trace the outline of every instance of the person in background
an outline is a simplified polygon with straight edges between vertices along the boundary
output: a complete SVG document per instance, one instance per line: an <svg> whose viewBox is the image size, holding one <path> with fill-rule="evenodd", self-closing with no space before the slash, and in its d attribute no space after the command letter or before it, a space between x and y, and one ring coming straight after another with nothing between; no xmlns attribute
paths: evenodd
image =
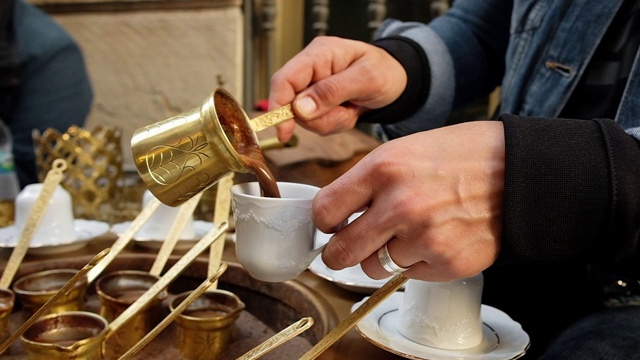
<svg viewBox="0 0 640 360"><path fill-rule="evenodd" d="M353 213L366 209L362 216L335 233L322 255L324 263L336 270L359 264L371 278L380 279L402 271L407 277L431 281L444 281L485 273L483 302L504 311L521 324L532 340L526 359L640 359L640 305L633 301L640 277L640 85L640 0L545 1L455 0L448 12L426 24L388 19L381 25L372 44L333 37L318 37L273 75L270 88L270 109L292 102L296 120L278 126L279 141L287 141L297 125L325 135L352 128L359 122L374 122L384 142L338 179L321 190L314 200L314 221L322 232L332 232ZM495 119L446 124L449 113L489 94L499 85L501 96Z"/></svg>
<svg viewBox="0 0 640 360"><path fill-rule="evenodd" d="M90 111L93 99L93 92L81 50L72 37L46 13L23 0L9 0L0 2L0 117L10 128L13 138L13 148L16 170L21 187L38 182L32 133L35 128L42 132L51 127L63 133L72 125L83 126Z"/></svg>

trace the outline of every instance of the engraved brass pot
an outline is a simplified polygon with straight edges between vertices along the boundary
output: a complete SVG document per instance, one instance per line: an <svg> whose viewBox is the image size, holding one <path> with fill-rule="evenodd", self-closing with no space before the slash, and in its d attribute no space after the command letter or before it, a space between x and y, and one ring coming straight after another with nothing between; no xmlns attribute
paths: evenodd
<svg viewBox="0 0 640 360"><path fill-rule="evenodd" d="M170 206L178 206L196 194L212 186L223 176L231 172L249 173L250 171L242 161L237 150L239 144L230 131L239 132L242 136L242 141L258 146L258 140L247 115L234 98L225 89L218 89L207 98L201 106L181 114L139 129L134 132L131 142L134 163L147 188L163 203Z"/></svg>

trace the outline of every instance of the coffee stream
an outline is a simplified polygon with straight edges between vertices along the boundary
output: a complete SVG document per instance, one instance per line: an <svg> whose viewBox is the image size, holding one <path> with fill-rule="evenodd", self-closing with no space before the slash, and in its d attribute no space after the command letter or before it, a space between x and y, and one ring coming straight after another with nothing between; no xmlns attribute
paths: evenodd
<svg viewBox="0 0 640 360"><path fill-rule="evenodd" d="M216 111L221 125L225 133L240 157L241 162L256 176L261 190L261 196L277 198L281 197L276 180L273 174L266 164L266 160L259 145L255 140L253 130L249 127L239 125L245 123L231 103L224 101L216 93Z"/></svg>

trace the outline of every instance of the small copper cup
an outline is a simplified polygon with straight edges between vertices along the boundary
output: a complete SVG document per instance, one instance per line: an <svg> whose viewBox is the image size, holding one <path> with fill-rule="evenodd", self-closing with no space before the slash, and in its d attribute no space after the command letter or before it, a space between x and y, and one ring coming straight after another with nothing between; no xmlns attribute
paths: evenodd
<svg viewBox="0 0 640 360"><path fill-rule="evenodd" d="M72 269L55 269L35 273L22 277L15 282L13 288L19 301L20 301L23 307L23 313L26 319L30 317L65 285L79 271ZM55 314L67 311L74 311L83 310L85 302L85 298L88 281L85 276L74 285L70 291L56 302L44 315L49 314Z"/></svg>
<svg viewBox="0 0 640 360"><path fill-rule="evenodd" d="M0 289L0 343L4 342L8 338L10 334L8 326L9 322L9 316L12 312L14 307L15 301L15 293L9 289Z"/></svg>
<svg viewBox="0 0 640 360"><path fill-rule="evenodd" d="M116 318L152 286L158 281L159 277L143 271L131 270L124 270L107 274L99 278L96 282L96 291L101 304L99 314L110 322ZM109 351L109 356L117 357L133 346L149 332L161 320L161 305L168 295L168 291L165 290L139 312L134 315L120 328L107 336L108 345L104 347Z"/></svg>
<svg viewBox="0 0 640 360"><path fill-rule="evenodd" d="M237 137L258 147L258 140L247 115L236 100L225 90L220 88L206 98L201 106L181 114L139 129L134 132L131 142L134 163L147 188L163 203L170 206L177 206L216 183L221 177L231 172L251 173L249 168L242 161L237 150L238 144Z"/></svg>
<svg viewBox="0 0 640 360"><path fill-rule="evenodd" d="M67 360L102 360L101 345L108 331L108 322L102 317L94 313L81 311L72 311L63 313L46 315L35 322L20 338L30 359Z"/></svg>
<svg viewBox="0 0 640 360"><path fill-rule="evenodd" d="M232 341L236 322L245 305L235 294L224 290L212 290L206 292L186 308L174 321L177 325L174 340L175 345L186 359L214 359L219 357ZM186 292L176 296L170 303L170 310L173 311L191 292Z"/></svg>

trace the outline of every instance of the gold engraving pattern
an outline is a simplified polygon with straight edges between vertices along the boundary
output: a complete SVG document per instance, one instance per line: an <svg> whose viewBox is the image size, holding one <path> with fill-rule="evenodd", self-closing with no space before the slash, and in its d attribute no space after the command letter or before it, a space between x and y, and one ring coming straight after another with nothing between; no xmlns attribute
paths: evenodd
<svg viewBox="0 0 640 360"><path fill-rule="evenodd" d="M159 145L152 148L146 155L146 161L147 167L151 176L158 184L167 185L177 182L186 172L197 172L198 168L203 162L202 157L210 158L206 153L201 151L209 145L204 136L198 135L195 139L191 137L181 138L176 144L163 145Z"/></svg>
<svg viewBox="0 0 640 360"><path fill-rule="evenodd" d="M250 120L252 129L256 132L260 131L283 122L295 118L290 104L288 104L281 107L259 116L251 120Z"/></svg>

